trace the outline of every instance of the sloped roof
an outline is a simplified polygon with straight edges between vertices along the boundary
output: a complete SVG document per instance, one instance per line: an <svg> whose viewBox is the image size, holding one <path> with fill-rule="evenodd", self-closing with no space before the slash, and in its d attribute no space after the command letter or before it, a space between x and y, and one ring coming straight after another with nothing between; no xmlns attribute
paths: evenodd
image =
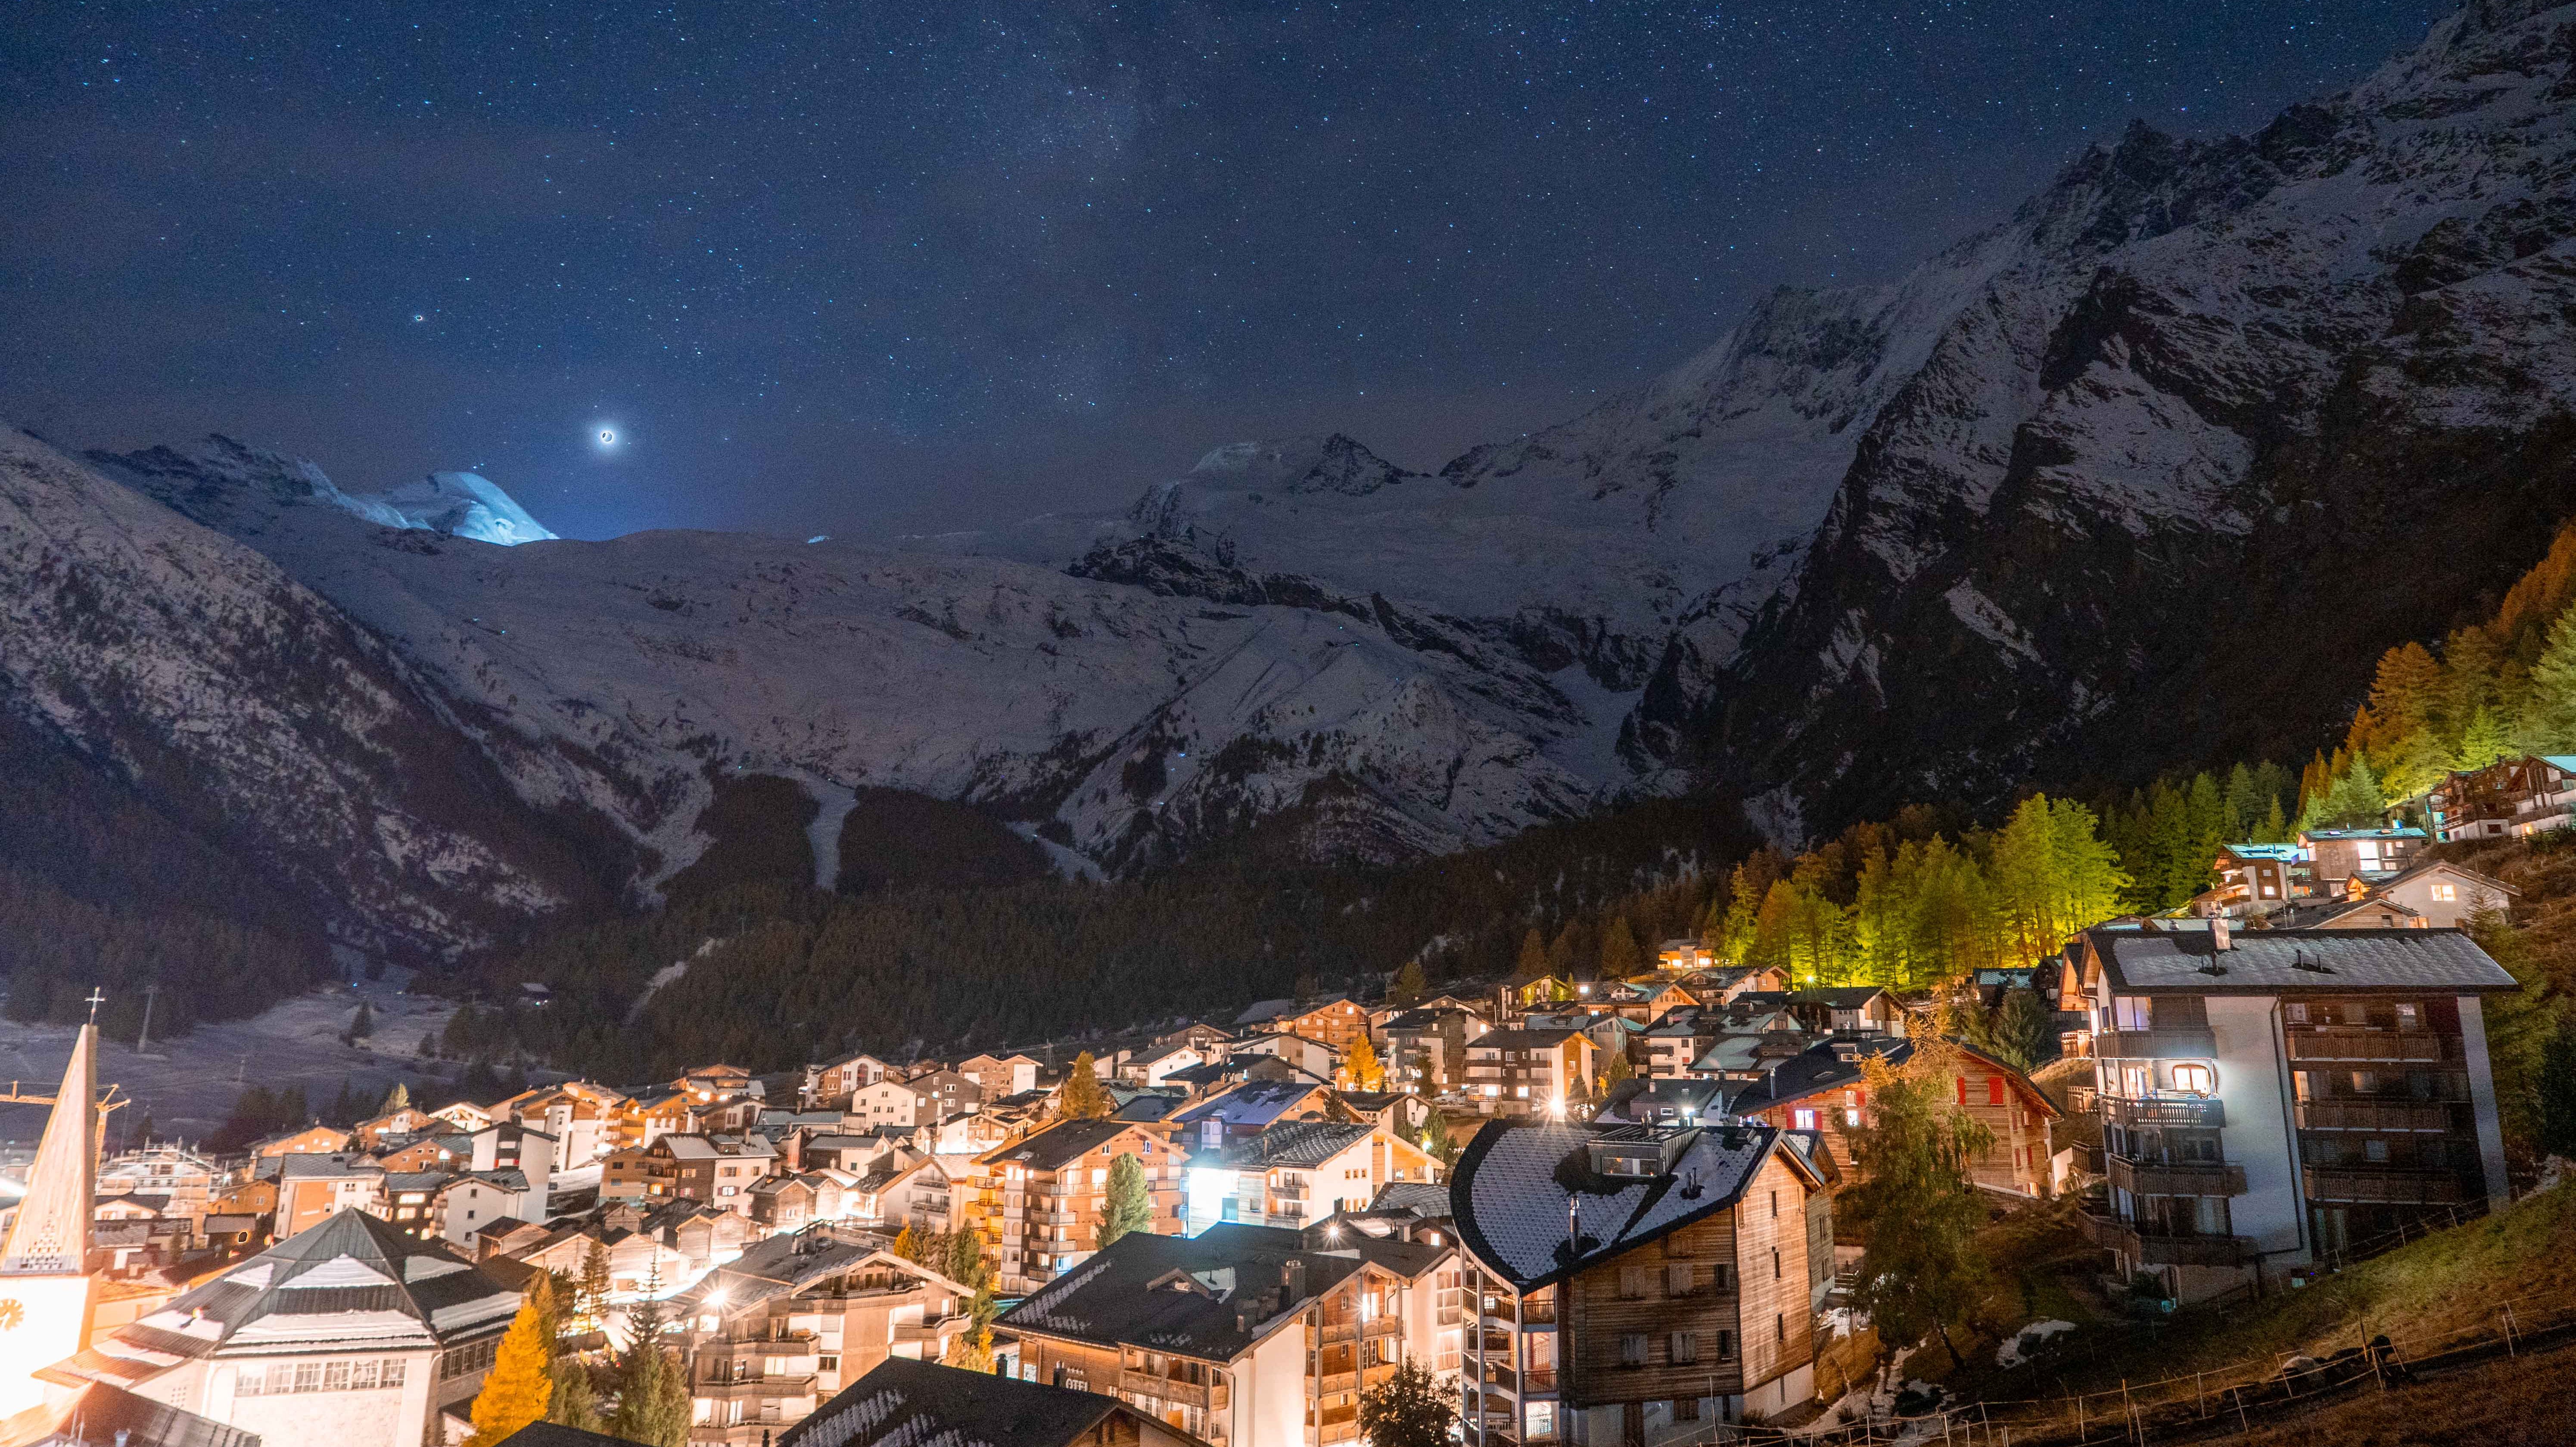
<svg viewBox="0 0 2576 1447"><path fill-rule="evenodd" d="M2087 931L2086 936L2101 960L2115 993L2249 994L2382 992L2476 994L2516 991L2518 982L2458 929L2397 928L2340 930L2252 930L2231 932L2231 949L2217 952L2210 931Z"/></svg>
<svg viewBox="0 0 2576 1447"><path fill-rule="evenodd" d="M800 1291L878 1258L901 1271L944 1286L963 1297L972 1291L934 1271L893 1254L891 1238L819 1224L794 1233L768 1237L749 1246L739 1257L718 1266L676 1299L693 1312L721 1292L721 1310L730 1313Z"/></svg>
<svg viewBox="0 0 2576 1447"><path fill-rule="evenodd" d="M1376 1126L1366 1123L1343 1124L1326 1121L1291 1121L1271 1125L1254 1136L1234 1142L1224 1151L1223 1162L1228 1166L1256 1169L1269 1166L1308 1168L1318 1166L1374 1134Z"/></svg>
<svg viewBox="0 0 2576 1447"><path fill-rule="evenodd" d="M309 1351L318 1343L343 1348L432 1346L503 1327L518 1308L522 1296L442 1245L413 1239L383 1220L352 1208L283 1241L112 1334L57 1369L90 1380L143 1380L187 1358L213 1354Z"/></svg>
<svg viewBox="0 0 2576 1447"><path fill-rule="evenodd" d="M1055 1170L1135 1128L1133 1123L1110 1118L1066 1120L1016 1142L997 1147L977 1158L980 1163L1021 1165L1033 1170Z"/></svg>
<svg viewBox="0 0 2576 1447"><path fill-rule="evenodd" d="M777 1447L1017 1447L1063 1447L1088 1437L1105 1419L1131 1410L1114 1396L1016 1381L1002 1376L890 1357L780 1436Z"/></svg>
<svg viewBox="0 0 2576 1447"><path fill-rule="evenodd" d="M1423 1216L1448 1216L1451 1212L1450 1187L1444 1183L1414 1182L1389 1182L1381 1185L1369 1208L1370 1213L1405 1212Z"/></svg>
<svg viewBox="0 0 2576 1447"><path fill-rule="evenodd" d="M1319 1295L1363 1267L1359 1257L1309 1249L1298 1231L1223 1222L1191 1238L1131 1232L1026 1299L998 1320L1001 1327L1068 1337L1101 1345L1130 1345L1227 1362L1268 1333L1269 1325L1297 1303L1281 1305L1277 1294L1288 1262L1304 1262L1306 1296Z"/></svg>
<svg viewBox="0 0 2576 1447"><path fill-rule="evenodd" d="M1523 1292L1562 1278L1583 1267L1642 1245L1732 1205L1777 1145L1780 1132L1754 1123L1733 1129L1697 1128L1666 1176L1642 1179L1595 1177L1587 1157L1595 1130L1576 1124L1488 1122L1461 1157L1450 1189L1457 1223L1469 1251Z"/></svg>
<svg viewBox="0 0 2576 1447"><path fill-rule="evenodd" d="M1263 1126L1275 1121L1306 1100L1318 1089L1316 1084L1301 1080L1283 1081L1254 1079L1221 1093L1172 1117L1175 1122L1186 1125L1216 1117L1231 1125Z"/></svg>

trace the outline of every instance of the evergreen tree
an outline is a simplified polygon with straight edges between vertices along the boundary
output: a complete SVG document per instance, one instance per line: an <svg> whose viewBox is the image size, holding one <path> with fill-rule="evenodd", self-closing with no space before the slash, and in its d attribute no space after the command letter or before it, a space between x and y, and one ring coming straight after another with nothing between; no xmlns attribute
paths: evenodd
<svg viewBox="0 0 2576 1447"><path fill-rule="evenodd" d="M2483 1009L2490 1072L2503 1134L2516 1154L2530 1148L2546 1154L2551 1090L2571 1088L2565 1080L2553 1081L2550 1054L2562 1031L2558 1005L2549 996L2546 974L2536 957L2528 931L2514 926L2504 910L2488 904L2473 911L2463 924L2469 936L2522 986L2518 992L2486 996Z"/></svg>
<svg viewBox="0 0 2576 1447"><path fill-rule="evenodd" d="M1510 980L1512 984L1525 984L1548 974L1546 947L1542 933L1538 927L1532 925L1524 936Z"/></svg>
<svg viewBox="0 0 2576 1447"><path fill-rule="evenodd" d="M1382 1090L1384 1083L1384 1070L1370 1040L1364 1036L1354 1042L1345 1062L1345 1069L1355 1089L1365 1091Z"/></svg>
<svg viewBox="0 0 2576 1447"><path fill-rule="evenodd" d="M1620 1083L1634 1078L1633 1066L1624 1052L1610 1052L1600 1082L1600 1089L1605 1098L1613 1087Z"/></svg>
<svg viewBox="0 0 2576 1447"><path fill-rule="evenodd" d="M2470 715L2452 760L2452 767L2465 771L2483 769L2499 761L2512 752L2511 742L2501 720L2493 709L2481 704Z"/></svg>
<svg viewBox="0 0 2576 1447"><path fill-rule="evenodd" d="M582 1258L578 1292L575 1301L575 1315L580 1329L586 1331L603 1329L606 1325L613 1282L610 1257L602 1239L594 1235L589 1241Z"/></svg>
<svg viewBox="0 0 2576 1447"><path fill-rule="evenodd" d="M1424 1149L1443 1164L1444 1170L1454 1166L1459 1149L1453 1138L1450 1120L1438 1107L1432 1106L1423 1126Z"/></svg>
<svg viewBox="0 0 2576 1447"><path fill-rule="evenodd" d="M1576 920L1568 920L1549 947L1547 955L1547 972L1562 980L1571 980L1577 977L1577 963L1585 954L1578 924Z"/></svg>
<svg viewBox="0 0 2576 1447"><path fill-rule="evenodd" d="M1405 1355L1391 1376L1361 1393L1358 1410L1360 1430L1369 1447L1445 1447L1451 1440L1457 1424L1456 1388L1440 1381L1417 1357Z"/></svg>
<svg viewBox="0 0 2576 1447"><path fill-rule="evenodd" d="M1400 1006L1409 1006L1419 1003L1430 991L1420 960L1416 957L1407 960L1390 987L1389 1003Z"/></svg>
<svg viewBox="0 0 2576 1447"><path fill-rule="evenodd" d="M1642 954L1629 923L1624 916L1613 914L1604 927L1599 960L1599 975L1604 980L1627 980L1644 972L1645 967Z"/></svg>
<svg viewBox="0 0 2576 1447"><path fill-rule="evenodd" d="M2035 991L2016 988L2006 992L1986 1031L1990 1053L2027 1074L2058 1053L2058 1041L2053 1012Z"/></svg>
<svg viewBox="0 0 2576 1447"><path fill-rule="evenodd" d="M1857 1147L1866 1175L1839 1198L1851 1207L1864 1244L1858 1300L1890 1344L1937 1337L1956 1365L1960 1364L1950 1329L1966 1319L1985 1289L1989 1269L1974 1238L1987 1219L1970 1167L1993 1144L1992 1132L1954 1103L1951 1080L1960 1070L1960 1052L1937 1037L1922 1038L1901 1068L1871 1056L1861 1063L1875 1123L1858 1132Z"/></svg>
<svg viewBox="0 0 2576 1447"><path fill-rule="evenodd" d="M2332 784L2320 809L2317 824L2327 827L2354 829L2375 827L2384 822L2387 802L2365 756L2354 755L2347 771Z"/></svg>
<svg viewBox="0 0 2576 1447"><path fill-rule="evenodd" d="M2271 800L2263 821L2255 836L2256 842L2285 843L2290 841L2291 832L2277 795Z"/></svg>
<svg viewBox="0 0 2576 1447"><path fill-rule="evenodd" d="M551 1348L544 1319L550 1314L533 1289L526 1297L500 1343L492 1367L470 1409L474 1430L467 1447L492 1447L525 1426L545 1418L552 1395Z"/></svg>
<svg viewBox="0 0 2576 1447"><path fill-rule="evenodd" d="M685 1447L691 1404L681 1368L663 1343L663 1306L655 1297L659 1289L658 1274L648 1285L646 1295L629 1310L630 1339L612 1366L618 1400L608 1419L607 1433L650 1447Z"/></svg>
<svg viewBox="0 0 2576 1447"><path fill-rule="evenodd" d="M2576 751L2576 607L2560 613L2549 626L2542 651L2530 668L2522 734L2529 753L2561 753Z"/></svg>
<svg viewBox="0 0 2576 1447"><path fill-rule="evenodd" d="M993 1314L988 1286L992 1273L983 1256L979 1240L973 1230L961 1230L948 1234L941 1270L952 1280L975 1289L984 1320L988 1321Z"/></svg>
<svg viewBox="0 0 2576 1447"><path fill-rule="evenodd" d="M1101 1119L1112 1114L1113 1106L1099 1077L1095 1058L1090 1051L1083 1051L1075 1058L1059 1090L1058 1112L1061 1119Z"/></svg>
<svg viewBox="0 0 2576 1447"><path fill-rule="evenodd" d="M1151 1233L1154 1222L1154 1208L1142 1167L1133 1155L1121 1154L1113 1160L1109 1170L1104 1214L1098 1231L1100 1248L1105 1249L1126 1234L1139 1231Z"/></svg>

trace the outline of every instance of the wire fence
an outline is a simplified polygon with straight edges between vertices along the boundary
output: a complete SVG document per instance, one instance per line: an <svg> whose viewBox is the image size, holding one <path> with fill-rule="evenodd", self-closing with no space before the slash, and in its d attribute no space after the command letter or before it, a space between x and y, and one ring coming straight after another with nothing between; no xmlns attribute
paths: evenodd
<svg viewBox="0 0 2576 1447"><path fill-rule="evenodd" d="M1817 1422L1801 1429L1717 1424L1652 1438L1657 1447L1862 1447L1939 1442L1948 1447L2092 1447L2123 1442L2142 1444L2166 1435L2249 1431L2254 1424L2368 1380L2382 1387L2409 1379L2415 1371L2497 1353L2512 1354L2576 1334L2576 1291L2559 1291L2481 1302L2392 1324L2363 1320L2350 1329L2348 1345L2245 1359L2225 1366L2058 1397L1976 1402L1920 1414L1878 1414L1847 1424Z"/></svg>

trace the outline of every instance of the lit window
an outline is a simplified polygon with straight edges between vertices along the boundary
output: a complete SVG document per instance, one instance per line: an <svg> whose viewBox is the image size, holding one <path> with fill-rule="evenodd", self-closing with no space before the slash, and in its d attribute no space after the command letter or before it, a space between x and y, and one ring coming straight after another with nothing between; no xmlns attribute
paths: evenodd
<svg viewBox="0 0 2576 1447"><path fill-rule="evenodd" d="M2457 902L2456 886L2448 883L2435 883L2430 886L2431 897L2436 901L2445 902Z"/></svg>
<svg viewBox="0 0 2576 1447"><path fill-rule="evenodd" d="M2196 1095L2207 1095L2214 1092L2214 1073L2209 1066L2201 1064L2176 1064L2172 1070L2174 1089Z"/></svg>

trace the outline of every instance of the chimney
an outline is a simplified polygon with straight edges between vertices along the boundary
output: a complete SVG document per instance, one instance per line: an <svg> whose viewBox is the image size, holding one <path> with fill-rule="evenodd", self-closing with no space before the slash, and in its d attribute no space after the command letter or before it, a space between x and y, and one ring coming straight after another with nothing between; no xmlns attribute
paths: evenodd
<svg viewBox="0 0 2576 1447"><path fill-rule="evenodd" d="M1282 1265L1283 1309L1305 1300L1307 1296L1307 1265L1301 1258L1290 1257Z"/></svg>
<svg viewBox="0 0 2576 1447"><path fill-rule="evenodd" d="M2225 952L2232 949L2229 920L2223 915L2214 915L2210 921L2210 930L2214 952Z"/></svg>

